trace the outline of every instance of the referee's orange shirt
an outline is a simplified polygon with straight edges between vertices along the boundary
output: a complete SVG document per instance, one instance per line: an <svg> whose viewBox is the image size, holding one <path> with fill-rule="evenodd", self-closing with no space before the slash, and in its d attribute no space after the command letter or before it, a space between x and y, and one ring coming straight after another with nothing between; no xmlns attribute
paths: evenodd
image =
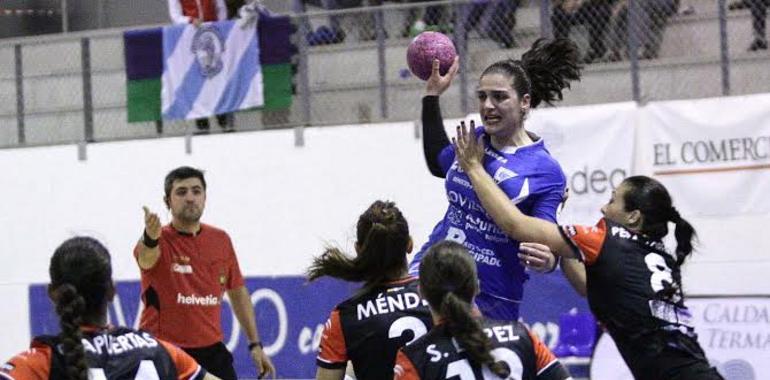
<svg viewBox="0 0 770 380"><path fill-rule="evenodd" d="M142 300L144 304L140 322L140 327L158 337L181 347L190 348L206 347L222 341L223 337L221 326L221 302L225 291L241 287L244 283L231 240L225 231L209 225L201 224L201 229L195 234L179 232L169 225L162 227L159 245L161 254L157 264L148 270L141 270ZM134 256L138 257L141 242L134 249Z"/></svg>

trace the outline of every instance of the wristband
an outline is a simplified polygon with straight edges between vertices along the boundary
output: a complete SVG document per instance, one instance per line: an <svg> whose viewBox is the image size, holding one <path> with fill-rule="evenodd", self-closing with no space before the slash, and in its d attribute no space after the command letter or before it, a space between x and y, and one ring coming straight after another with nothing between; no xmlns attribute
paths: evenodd
<svg viewBox="0 0 770 380"><path fill-rule="evenodd" d="M251 351L256 347L258 347L261 349L263 348L263 344L259 341L255 342L252 342L248 344L248 350Z"/></svg>
<svg viewBox="0 0 770 380"><path fill-rule="evenodd" d="M143 244L148 248L153 248L157 247L159 243L159 239L153 239L147 234L146 229L143 233Z"/></svg>

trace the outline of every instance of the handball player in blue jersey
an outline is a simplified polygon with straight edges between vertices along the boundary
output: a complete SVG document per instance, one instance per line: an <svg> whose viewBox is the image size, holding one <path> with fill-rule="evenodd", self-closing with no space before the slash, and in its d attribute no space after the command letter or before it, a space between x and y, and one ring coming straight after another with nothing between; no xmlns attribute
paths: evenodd
<svg viewBox="0 0 770 380"><path fill-rule="evenodd" d="M579 79L578 49L574 43L567 39L550 40L540 39L518 60L508 59L496 62L485 69L480 78L477 90L482 127L475 129L476 135L483 135L485 148L484 167L504 192L525 214L555 222L558 205L564 200L566 179L560 165L549 153L542 138L525 130L524 123L529 111L544 102L549 104L562 98L562 90L569 87L569 82ZM508 237L494 222L483 208L474 192L470 181L456 161L454 149L445 132L439 105L439 97L449 86L459 67L457 59L446 75L439 75L438 61L434 61L433 72L426 85L426 95L423 99L422 117L424 154L432 175L446 179L446 189L449 205L444 218L436 225L427 242L410 264L410 273L417 274L422 256L427 249L439 241L450 240L463 244L477 262L481 293L476 297L476 304L485 317L501 320L517 320L526 276L524 264L542 272L552 271L558 265L555 257L545 246L522 244Z"/></svg>

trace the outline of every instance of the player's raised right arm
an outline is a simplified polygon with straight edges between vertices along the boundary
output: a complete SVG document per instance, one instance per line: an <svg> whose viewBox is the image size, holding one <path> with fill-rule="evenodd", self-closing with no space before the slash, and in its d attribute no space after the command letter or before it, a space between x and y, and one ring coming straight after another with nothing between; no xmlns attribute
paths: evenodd
<svg viewBox="0 0 770 380"><path fill-rule="evenodd" d="M435 176L441 178L445 178L446 168L442 167L439 157L441 153L450 143L445 131L439 103L439 97L450 85L459 68L459 60L456 58L446 75L441 75L439 71L439 60L434 60L432 68L432 75L427 79L425 95L422 100L422 112L421 116L423 136L423 146L425 158L430 172Z"/></svg>
<svg viewBox="0 0 770 380"><path fill-rule="evenodd" d="M145 227L143 235L138 242L135 249L137 262L141 269L146 270L150 269L155 266L160 256L159 240L161 233L161 224L158 215L152 212L145 206L143 206Z"/></svg>

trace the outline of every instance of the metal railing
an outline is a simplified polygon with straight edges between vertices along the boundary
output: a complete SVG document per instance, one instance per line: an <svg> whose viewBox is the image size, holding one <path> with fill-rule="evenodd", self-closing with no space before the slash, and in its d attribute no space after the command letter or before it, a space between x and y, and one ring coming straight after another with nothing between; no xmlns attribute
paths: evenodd
<svg viewBox="0 0 770 380"><path fill-rule="evenodd" d="M623 0L602 5L603 0L587 0L577 7L565 6L569 1L540 0L500 1L447 0L419 3L397 4L301 12L292 15L298 28L296 43L299 49L294 104L287 111L237 113L235 129L296 128L298 145L302 140L302 127L311 126L411 120L418 118L423 83L411 75L405 63L405 49L413 36L423 30L439 30L453 37L464 68L444 98L444 115L461 116L474 110L473 83L485 66L504 57L519 57L536 38L558 35L574 39L580 47L585 65L584 81L565 97L567 105L629 100L644 102L658 99L691 98L770 91L770 81L755 78L770 58L766 52L746 52L752 34L749 10L728 11L727 0L682 0L677 8L675 0ZM193 122L127 123L122 37L124 28L0 40L0 147L94 142L195 134Z"/></svg>

